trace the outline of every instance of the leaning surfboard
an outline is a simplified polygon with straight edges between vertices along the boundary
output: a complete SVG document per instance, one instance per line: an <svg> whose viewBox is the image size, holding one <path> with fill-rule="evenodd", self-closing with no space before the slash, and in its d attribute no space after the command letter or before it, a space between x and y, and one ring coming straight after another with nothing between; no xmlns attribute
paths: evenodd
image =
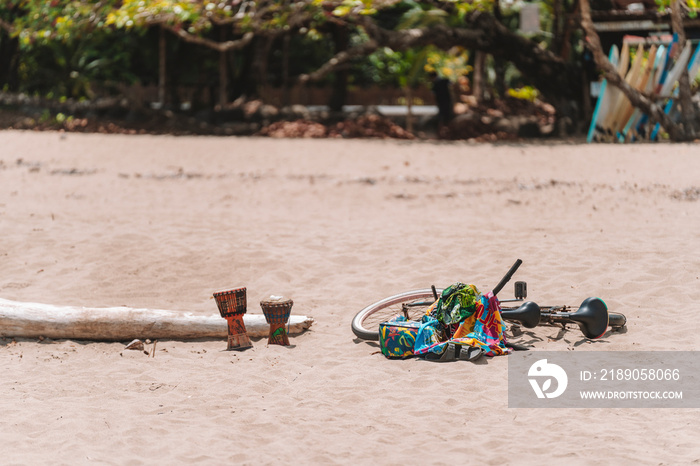
<svg viewBox="0 0 700 466"><path fill-rule="evenodd" d="M691 46L690 41L687 41L683 49L678 58L669 72L660 90L659 95L664 97L669 95L679 78L681 73L685 70L691 55ZM661 127L657 122L652 132L650 138L652 141L656 140Z"/></svg>
<svg viewBox="0 0 700 466"><path fill-rule="evenodd" d="M619 132L623 129L624 125L631 114L633 109L631 102L625 94L621 92L616 106L611 115L609 123L608 132L613 135L616 140ZM637 48L630 68L625 78L625 82L631 87L635 89L639 87L641 78L644 72L644 47L640 44Z"/></svg>
<svg viewBox="0 0 700 466"><path fill-rule="evenodd" d="M610 96L610 106L598 128L600 134L600 138L608 142L612 140L614 136L610 131L611 124L619 107L622 96L622 91L617 87L613 86L608 89ZM629 43L623 40L622 48L620 52L620 57L616 67L618 75L623 79L626 77L630 62L630 54Z"/></svg>
<svg viewBox="0 0 700 466"><path fill-rule="evenodd" d="M700 45L696 50L687 67L690 81L692 83L697 75L698 71L700 67ZM669 99L664 109L665 113L669 115L674 121L678 121L678 106L674 106L675 99L679 94L679 89L680 88L676 87L673 93L674 99Z"/></svg>
<svg viewBox="0 0 700 466"><path fill-rule="evenodd" d="M594 139L598 130L598 125L602 122L610 107L610 99L611 95L608 89L607 80L603 79L592 118L587 137L587 142L591 143ZM615 66L617 66L619 58L619 51L616 45L613 45L610 50L608 60Z"/></svg>
<svg viewBox="0 0 700 466"><path fill-rule="evenodd" d="M651 93L658 96L667 76L672 64L671 56L678 44L678 34L674 33L671 41L666 48L664 53L661 58L657 72L654 79L654 85ZM649 123L649 117L647 114L643 114L636 128L637 134L642 135L648 140L652 129Z"/></svg>
<svg viewBox="0 0 700 466"><path fill-rule="evenodd" d="M661 44L653 55L651 50L649 56L649 62L646 71L647 75L645 76L646 80L642 89L649 95L652 93L658 83L658 79L661 73L660 68L666 52L666 48ZM637 132L639 124L645 116L640 109L635 108L625 127L619 137L620 142L631 141L638 136Z"/></svg>

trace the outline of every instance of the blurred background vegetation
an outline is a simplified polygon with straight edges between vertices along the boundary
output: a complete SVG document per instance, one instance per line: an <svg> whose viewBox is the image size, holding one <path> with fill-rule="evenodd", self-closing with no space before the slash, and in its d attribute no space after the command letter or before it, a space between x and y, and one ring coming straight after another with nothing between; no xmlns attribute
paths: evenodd
<svg viewBox="0 0 700 466"><path fill-rule="evenodd" d="M53 98L93 99L100 96L122 94L129 85L152 89L160 85L166 87L164 98L173 104L189 101L197 105L225 104L242 96L259 97L269 88L293 88L298 77L316 71L336 54L369 40L361 25L352 21L358 17L369 17L384 28L401 29L432 26L439 23L458 27L462 16L477 9L492 11L496 5L491 1L463 2L367 1L274 1L212 0L190 1L158 0L5 0L0 8L0 87L6 92L19 92ZM319 79L313 85L324 87L336 85L348 88L373 86L398 89L426 85L426 73L434 71L456 83L460 77L470 79L474 68L474 53L460 46L442 49L430 45L417 49L398 50L382 47ZM540 2L543 29L532 37L543 47L550 47L554 39L552 20L553 3ZM506 11L500 7L499 19L512 30L517 30L519 5L514 4ZM513 68L505 69L506 87L523 87L522 76ZM533 91L510 93L532 97ZM486 71L488 77L495 79L492 69Z"/></svg>
<svg viewBox="0 0 700 466"><path fill-rule="evenodd" d="M306 107L321 105L337 111L345 105L409 105L434 104L430 74L450 80L457 115L469 108L496 109L491 115L507 114L514 106L492 103L505 101L535 104L555 118L584 121L591 112L587 84L599 77L584 47L584 37L577 19L581 0L424 0L261 0L4 0L0 5L0 105L8 103L1 96L26 96L46 102L91 103L107 99L129 109L165 110L193 115L204 112L219 114L253 101L280 109L299 104Z"/></svg>

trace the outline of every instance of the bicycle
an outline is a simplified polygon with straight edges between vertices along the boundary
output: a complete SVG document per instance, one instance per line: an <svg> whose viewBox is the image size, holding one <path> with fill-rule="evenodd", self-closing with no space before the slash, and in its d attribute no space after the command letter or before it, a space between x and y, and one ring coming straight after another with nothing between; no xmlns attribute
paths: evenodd
<svg viewBox="0 0 700 466"><path fill-rule="evenodd" d="M515 299L504 300L500 303L523 303L516 307L507 304L501 307L501 316L505 320L530 329L540 325L560 325L565 328L567 324L577 324L586 338L595 339L602 337L609 328L620 329L626 326L626 317L622 314L608 312L607 306L601 298L589 297L578 306L541 306L531 301L525 301L527 294L526 282L518 281L515 285ZM379 340L379 324L399 315L403 315L408 320L419 321L433 303L438 299L443 290L433 287L429 288L414 290L390 296L367 306L357 313L351 323L352 332L359 338L365 340ZM519 258L492 292L497 295L510 279L522 262Z"/></svg>

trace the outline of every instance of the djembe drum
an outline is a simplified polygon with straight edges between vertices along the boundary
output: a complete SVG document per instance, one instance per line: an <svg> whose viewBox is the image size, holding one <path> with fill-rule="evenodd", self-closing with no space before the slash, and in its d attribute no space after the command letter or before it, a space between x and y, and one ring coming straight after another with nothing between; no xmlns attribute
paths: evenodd
<svg viewBox="0 0 700 466"><path fill-rule="evenodd" d="M212 293L215 299L219 310L222 317L226 319L228 323L228 341L227 350L243 350L253 346L248 336L243 319L243 316L247 310L246 287Z"/></svg>
<svg viewBox="0 0 700 466"><path fill-rule="evenodd" d="M290 316L293 303L292 299L286 299L279 297L270 297L270 299L262 300L260 304L265 317L270 326L268 340L268 344L274 344L286 346L290 345L287 333L286 326Z"/></svg>

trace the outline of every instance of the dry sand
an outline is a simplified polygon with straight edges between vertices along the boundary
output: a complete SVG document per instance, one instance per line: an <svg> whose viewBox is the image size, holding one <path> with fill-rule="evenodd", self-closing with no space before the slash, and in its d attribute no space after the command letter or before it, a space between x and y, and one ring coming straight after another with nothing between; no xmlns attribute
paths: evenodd
<svg viewBox="0 0 700 466"><path fill-rule="evenodd" d="M349 322L360 308L391 293L460 281L472 282L486 292L518 257L525 261L515 278L527 281L531 299L544 304L577 304L587 296L599 296L629 319L628 331L591 342L573 329L560 338L555 328L540 327L530 336L537 350L698 350L700 286L700 154L697 145L479 145L347 140L288 140L193 137L114 136L0 131L0 298L87 307L128 306L216 314L211 292L235 285L248 286L249 313L260 312L257 302L273 293L294 298L294 313L314 316L312 331L292 338L292 348L275 347L257 339L249 352L226 352L224 341L159 341L155 357L124 349L124 343L0 339L2 438L1 464L262 464L277 463L358 464L553 463L682 464L700 461L698 409L507 409L507 357L490 358L484 364L386 360L372 344L354 339Z"/></svg>

